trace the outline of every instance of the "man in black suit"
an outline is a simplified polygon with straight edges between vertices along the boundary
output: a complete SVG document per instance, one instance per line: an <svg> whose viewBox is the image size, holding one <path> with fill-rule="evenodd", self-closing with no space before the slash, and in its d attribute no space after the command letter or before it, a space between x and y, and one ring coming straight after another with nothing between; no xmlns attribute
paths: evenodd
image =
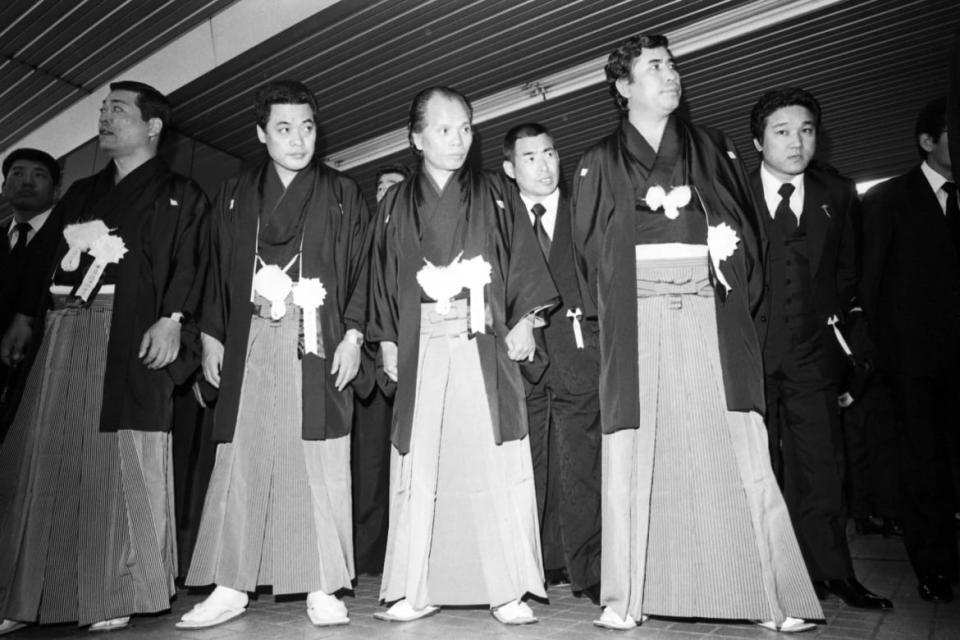
<svg viewBox="0 0 960 640"><path fill-rule="evenodd" d="M22 270L27 246L49 217L53 205L58 196L61 177L61 168L52 156L40 150L29 148L19 148L7 155L2 164L3 184L2 193L13 209L13 215L8 224L4 225L5 237L0 240L0 333L6 330L14 314L13 303L17 285L22 279ZM0 363L0 443L4 439L7 429L15 414L28 368L33 360L29 358L18 366L20 373Z"/></svg>
<svg viewBox="0 0 960 640"><path fill-rule="evenodd" d="M514 126L505 136L503 170L516 184L562 300L547 315L547 326L536 331L537 349L549 362L545 371L540 367L527 367L524 373L528 381L526 399L545 568L548 582L558 586L566 582L566 572L573 590L599 602L600 561L600 525L601 437L598 391L599 353L595 327L581 326L582 314L573 259L569 201L559 188L559 156L549 131L538 123Z"/></svg>
<svg viewBox="0 0 960 640"><path fill-rule="evenodd" d="M864 263L861 287L863 303L876 334L883 369L892 380L904 497L902 518L905 544L918 579L920 595L926 600L948 602L953 596L950 584L958 579L958 558L953 519L953 495L951 465L957 441L958 416L956 397L960 376L960 218L948 144L946 100L941 98L926 105L917 118L915 137L923 162L905 174L876 186L864 196Z"/></svg>
<svg viewBox="0 0 960 640"><path fill-rule="evenodd" d="M856 251L851 217L858 201L853 183L832 172L811 166L820 120L820 107L813 95L801 89L782 89L764 93L751 112L751 133L763 163L751 177L761 219L757 225L764 239L765 279L764 301L757 315L758 334L763 348L768 429L772 459L783 484L784 496L809 573L821 598L831 591L851 606L876 609L893 607L891 602L868 591L855 578L845 534L846 521L842 496L842 443L838 398L844 358L829 322L851 322L857 283Z"/></svg>

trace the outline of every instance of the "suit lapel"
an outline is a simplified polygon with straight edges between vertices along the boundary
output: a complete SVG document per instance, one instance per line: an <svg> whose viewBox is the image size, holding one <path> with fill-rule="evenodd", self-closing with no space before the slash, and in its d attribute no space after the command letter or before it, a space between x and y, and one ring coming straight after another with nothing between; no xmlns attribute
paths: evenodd
<svg viewBox="0 0 960 640"><path fill-rule="evenodd" d="M765 265L768 252L768 248L769 242L767 226L772 219L766 203L759 168L750 173L750 184L757 206L757 214L759 218L756 231L760 234L761 252Z"/></svg>
<svg viewBox="0 0 960 640"><path fill-rule="evenodd" d="M908 192L911 200L916 199L913 208L917 211L916 215L921 216L930 224L944 233L949 233L945 215L929 182L918 165L908 174Z"/></svg>
<svg viewBox="0 0 960 640"><path fill-rule="evenodd" d="M805 172L804 177L804 196L802 222L805 226L806 230L811 277L817 273L826 243L826 238L831 222L831 217L838 214L830 201L829 193L812 172Z"/></svg>

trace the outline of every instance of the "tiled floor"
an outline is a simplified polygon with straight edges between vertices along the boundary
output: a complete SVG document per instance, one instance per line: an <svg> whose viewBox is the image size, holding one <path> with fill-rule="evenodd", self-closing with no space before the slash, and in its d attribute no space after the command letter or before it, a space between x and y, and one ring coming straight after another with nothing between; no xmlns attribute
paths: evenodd
<svg viewBox="0 0 960 640"><path fill-rule="evenodd" d="M109 640L151 640L155 639L212 640L251 639L263 640L374 639L409 640L504 638L535 640L551 638L636 638L653 639L714 638L777 638L775 634L745 622L691 621L651 619L642 626L626 633L596 629L591 621L600 611L588 601L554 589L550 604L532 603L540 623L521 627L506 627L496 622L485 608L445 609L433 617L406 624L377 622L371 615L380 608L377 599L379 579L361 577L353 597L346 597L352 623L346 626L322 629L311 626L305 614L303 597L277 600L264 594L252 602L246 614L220 627L198 631L175 630L176 619L202 597L181 592L169 614L135 618L129 629L108 634ZM853 539L852 548L858 577L869 589L892 598L896 608L887 614L850 609L834 598L823 603L827 622L802 638L867 639L960 639L960 601L941 606L921 601L900 540L876 537ZM90 637L89 633L71 626L29 628L8 636L13 639Z"/></svg>

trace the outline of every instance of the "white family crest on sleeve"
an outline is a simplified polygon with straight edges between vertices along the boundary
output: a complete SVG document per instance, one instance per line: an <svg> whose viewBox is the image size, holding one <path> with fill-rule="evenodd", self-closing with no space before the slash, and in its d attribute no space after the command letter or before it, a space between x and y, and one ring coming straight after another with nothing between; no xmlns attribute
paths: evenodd
<svg viewBox="0 0 960 640"><path fill-rule="evenodd" d="M691 190L689 186L685 185L678 186L673 188L668 192L662 187L658 185L654 185L649 188L644 198L649 208L654 211L658 209L663 208L665 216L669 219L674 220L679 216L679 209L689 203L691 199Z"/></svg>
<svg viewBox="0 0 960 640"><path fill-rule="evenodd" d="M725 288L728 293L732 289L720 269L720 262L732 256L736 250L740 240L735 230L725 222L715 226L708 226L707 246L717 279Z"/></svg>
<svg viewBox="0 0 960 640"><path fill-rule="evenodd" d="M68 245L68 251L61 261L60 266L63 271L71 272L76 270L79 265L81 254L90 250L91 246L98 238L107 235L111 232L102 220L92 220L87 222L67 225L63 230L63 235Z"/></svg>
<svg viewBox="0 0 960 640"><path fill-rule="evenodd" d="M589 169L585 167L582 167L580 171L580 177L585 177L587 174L588 176Z"/></svg>
<svg viewBox="0 0 960 640"><path fill-rule="evenodd" d="M169 202L170 206L179 206L179 204L177 200L173 198L170 198Z"/></svg>
<svg viewBox="0 0 960 640"><path fill-rule="evenodd" d="M253 280L254 291L265 297L271 304L271 319L278 320L284 316L286 311L286 298L291 292L293 285L292 279L278 265L265 265L255 273Z"/></svg>
<svg viewBox="0 0 960 640"><path fill-rule="evenodd" d="M319 355L318 328L316 318L316 311L323 303L327 293L319 278L302 278L292 287L293 297L293 302L302 309L301 317L303 322L304 340L304 352L308 354Z"/></svg>

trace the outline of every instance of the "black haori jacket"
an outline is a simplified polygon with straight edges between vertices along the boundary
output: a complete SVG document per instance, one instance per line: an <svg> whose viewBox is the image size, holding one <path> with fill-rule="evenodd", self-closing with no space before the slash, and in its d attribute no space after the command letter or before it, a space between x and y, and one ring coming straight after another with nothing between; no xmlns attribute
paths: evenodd
<svg viewBox="0 0 960 640"><path fill-rule="evenodd" d="M65 225L101 218L114 233L123 239L128 251L117 265L112 265L115 290L108 343L100 431L110 432L125 429L144 431L166 431L171 427L173 386L185 382L198 364L183 341L178 361L161 370L152 370L143 365L137 354L144 334L159 318L178 312L195 316L199 308L206 257L201 249L206 242L208 199L197 183L171 171L164 161L154 157L115 183L115 167L112 162L96 175L75 182L56 206L49 219L30 246L26 274L30 274L19 299L18 312L33 316L42 314L47 298L46 293L68 248L62 234Z"/></svg>
<svg viewBox="0 0 960 640"><path fill-rule="evenodd" d="M200 321L200 330L222 342L225 348L212 438L219 443L232 441L236 425L252 314L251 295L255 261L261 187L265 171L273 170L272 161L268 160L228 180L217 195L211 217L210 247L211 261ZM358 186L352 179L315 161L294 179L301 182L296 187L307 190L302 259L302 276L319 278L326 290L326 297L320 308L320 330L330 358L349 328L363 332L366 312L369 214ZM302 357L302 435L304 440L321 440L345 436L350 432L353 413L353 393L350 387L341 392L335 386L336 377L329 373L329 360L310 354Z"/></svg>
<svg viewBox="0 0 960 640"><path fill-rule="evenodd" d="M640 412L638 388L638 350L635 269L635 230L636 200L624 155L624 127L632 126L625 118L617 130L585 153L575 173L573 189L574 251L586 317L599 317L601 352L600 396L603 433L638 428ZM720 263L720 270L731 288L729 292L714 278L719 345L727 406L731 411L764 411L762 356L752 318L761 298L763 282L754 203L746 176L731 140L720 132L691 125L678 119L685 172L696 198L700 198L710 226L727 223L741 239L734 254Z"/></svg>
<svg viewBox="0 0 960 640"><path fill-rule="evenodd" d="M506 190L501 180L490 174L477 173L465 166L449 179L459 181L462 198L460 211L464 217L462 259L467 260L480 255L492 265L491 282L484 287L484 300L488 310L486 332L472 336L477 342L496 443L521 439L528 433L523 383L518 364L508 357L504 339L511 328L529 312L556 304L558 296L522 203L513 190ZM415 175L391 189L379 204L372 251L368 338L372 341L392 341L398 344L398 379L391 438L401 455L409 451L417 386L421 293L416 274L424 265L421 243L421 181L418 169Z"/></svg>

